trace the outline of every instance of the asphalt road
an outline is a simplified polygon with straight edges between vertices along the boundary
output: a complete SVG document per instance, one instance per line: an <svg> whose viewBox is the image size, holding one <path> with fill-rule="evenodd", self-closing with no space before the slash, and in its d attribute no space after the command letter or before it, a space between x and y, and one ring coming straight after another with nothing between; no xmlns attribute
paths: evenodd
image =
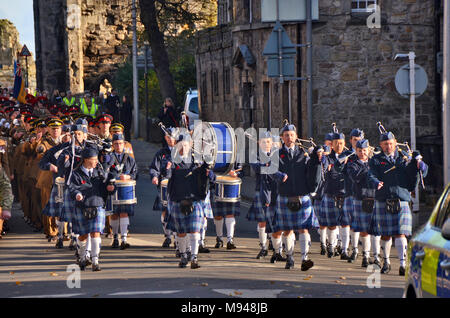
<svg viewBox="0 0 450 318"><path fill-rule="evenodd" d="M361 268L361 258L354 265L336 258L330 259L319 254L318 234L313 232L310 257L316 265L307 272L300 271L300 255L298 243L295 248L296 268L289 270L284 269L284 263L271 264L268 257L259 260L255 258L259 250L255 223L246 221L245 216L250 205L246 202L242 203L241 215L237 219L235 241L237 250L215 249L215 232L213 220L208 221L207 241L212 253L198 255L201 268L194 270L189 268L181 269L177 267L178 261L173 248L161 248L163 238L159 212L151 211L157 190L151 183L148 174L142 171L136 189L138 203L135 216L131 220L129 241L133 247L124 251L110 248L113 239L102 238L102 248L100 258L101 272L92 272L89 267L83 272L73 272L75 259L66 242L64 249L56 249L53 243L48 243L43 234L34 232L23 220L20 205L14 204L11 232L0 241L0 297L84 297L140 297L199 298L264 298L268 297L289 298L327 297L332 298L360 297L371 298L401 297L405 278L398 276L398 262L396 248L392 247L391 255L392 271L387 275L380 275ZM148 163L148 158L140 158L137 152L137 162ZM373 288L368 288L368 280ZM80 284L78 289L74 281ZM146 156L151 157L151 151Z"/></svg>

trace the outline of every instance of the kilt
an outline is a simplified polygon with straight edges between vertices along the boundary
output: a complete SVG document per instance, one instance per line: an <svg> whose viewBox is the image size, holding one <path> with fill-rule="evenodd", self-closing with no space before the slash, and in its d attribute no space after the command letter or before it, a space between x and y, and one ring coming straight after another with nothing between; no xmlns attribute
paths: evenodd
<svg viewBox="0 0 450 318"><path fill-rule="evenodd" d="M212 202L212 209L214 217L220 217L218 216L224 217L228 215L239 216L240 214L240 203L239 201L235 203L227 202L218 202L214 199Z"/></svg>
<svg viewBox="0 0 450 318"><path fill-rule="evenodd" d="M313 206L315 215L318 216L320 215L320 210L322 202L322 199L313 199Z"/></svg>
<svg viewBox="0 0 450 318"><path fill-rule="evenodd" d="M166 228L171 230L177 233L193 233L202 231L204 220L205 214L203 208L204 203L200 201L194 201L193 203L194 209L192 213L187 216L182 213L179 202L175 202L169 201L169 209L167 226Z"/></svg>
<svg viewBox="0 0 450 318"><path fill-rule="evenodd" d="M41 213L50 217L59 217L61 216L62 208L63 204L55 202L55 199L57 195L58 190L56 185L55 184L52 188L50 198L47 204Z"/></svg>
<svg viewBox="0 0 450 318"><path fill-rule="evenodd" d="M304 229L309 229L319 227L318 222L313 209L312 203L309 196L304 196L302 199L302 205L301 209L297 212L293 212L287 207L288 201L288 197L278 196L276 205L276 209L275 216L273 224L273 230L274 232Z"/></svg>
<svg viewBox="0 0 450 318"><path fill-rule="evenodd" d="M246 217L248 221L266 222L268 221L266 215L266 207L262 205L260 192L256 190L255 195L255 197Z"/></svg>
<svg viewBox="0 0 450 318"><path fill-rule="evenodd" d="M203 205L203 207L204 213L207 218L213 218L213 212L211 204L210 195L210 193L209 190L205 199L201 201Z"/></svg>
<svg viewBox="0 0 450 318"><path fill-rule="evenodd" d="M412 214L410 209L409 202L405 201L401 201L401 211L397 214L392 214L387 212L385 207L387 203L376 200L373 213L372 224L372 235L392 236L401 234L407 236L412 236Z"/></svg>
<svg viewBox="0 0 450 318"><path fill-rule="evenodd" d="M362 201L360 200L353 199L353 212L351 228L354 232L363 232L370 233L372 224L372 217L373 213L367 213L362 210Z"/></svg>
<svg viewBox="0 0 450 318"><path fill-rule="evenodd" d="M135 204L123 204L121 205L113 205L113 214L118 215L121 213L127 213L129 217L130 216L134 216L134 212Z"/></svg>
<svg viewBox="0 0 450 318"><path fill-rule="evenodd" d="M72 219L75 208L75 202L70 196L68 189L67 188L64 192L64 202L61 210L61 214L60 221L67 222L72 222Z"/></svg>
<svg viewBox="0 0 450 318"><path fill-rule="evenodd" d="M75 208L74 212L72 215L72 222L73 232L76 234L83 235L95 232L99 232L102 233L105 227L105 211L103 207L99 207L97 217L91 220L87 220L84 216L80 208Z"/></svg>
<svg viewBox="0 0 450 318"><path fill-rule="evenodd" d="M346 226L347 225L351 225L352 221L353 211L353 197L351 196L347 196L349 197L345 197L343 208L340 214L340 218L339 219L340 225Z"/></svg>

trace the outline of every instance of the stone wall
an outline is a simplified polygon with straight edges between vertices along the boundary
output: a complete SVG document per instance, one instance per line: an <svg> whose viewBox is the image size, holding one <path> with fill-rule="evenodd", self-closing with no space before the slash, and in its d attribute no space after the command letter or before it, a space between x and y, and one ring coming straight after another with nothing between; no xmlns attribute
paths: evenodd
<svg viewBox="0 0 450 318"><path fill-rule="evenodd" d="M361 127L373 142L378 142L377 121L381 121L387 129L393 130L400 141L409 140L409 99L402 98L395 90L395 74L400 67L409 62L392 60L395 54L416 51L416 62L426 70L429 82L426 92L416 99L417 137L439 133L439 108L435 92L435 40L434 1L404 0L381 0L381 29L368 29L366 22L368 15L357 16L351 13L351 1L321 0L319 10L319 21L313 23L313 137L321 143L325 134L331 131L331 123L336 122L339 130L348 135L352 128ZM209 121L227 121L235 127L268 127L270 106L271 127L280 127L283 120L289 117L289 99L291 107L290 119L306 137L307 127L306 82L287 82L280 84L278 80L267 78L267 61L261 54L274 24L260 22L260 1L252 1L251 23L246 0L234 0L232 4L233 12L233 22L198 32L196 54L198 85L203 118ZM306 24L283 24L293 43L306 43ZM252 67L242 61L233 59L242 44L247 44L257 63ZM297 55L297 76L306 76L306 49L300 49ZM253 111L243 105L245 82L253 83ZM226 94L227 70L231 72L229 83L231 92Z"/></svg>
<svg viewBox="0 0 450 318"><path fill-rule="evenodd" d="M67 90L77 93L87 90L98 90L100 85L106 79L110 80L120 63L124 62L131 51L131 0L34 0L35 27L38 79L39 88ZM137 28L142 28L139 23Z"/></svg>

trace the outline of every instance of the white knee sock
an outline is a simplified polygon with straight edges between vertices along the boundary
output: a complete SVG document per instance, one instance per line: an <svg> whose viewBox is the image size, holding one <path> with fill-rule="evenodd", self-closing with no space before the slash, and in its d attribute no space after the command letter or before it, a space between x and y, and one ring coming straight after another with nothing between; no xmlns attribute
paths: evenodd
<svg viewBox="0 0 450 318"><path fill-rule="evenodd" d="M188 235L190 240L191 248L191 260L197 258L199 247L200 233L189 233Z"/></svg>
<svg viewBox="0 0 450 318"><path fill-rule="evenodd" d="M276 238L272 237L272 241L274 249L276 253L281 253L280 250L282 248L281 245L282 241L281 237Z"/></svg>
<svg viewBox="0 0 450 318"><path fill-rule="evenodd" d="M333 230L327 229L327 233L328 239L330 246L334 249L336 247L337 243L337 234L338 230L336 229Z"/></svg>
<svg viewBox="0 0 450 318"><path fill-rule="evenodd" d="M202 228L200 234L199 244L203 246L205 245L204 242L206 234L207 228L207 220L205 217L204 220Z"/></svg>
<svg viewBox="0 0 450 318"><path fill-rule="evenodd" d="M79 247L78 253L81 260L85 260L86 258L86 252L87 240L81 241L82 240L78 240L78 249Z"/></svg>
<svg viewBox="0 0 450 318"><path fill-rule="evenodd" d="M351 231L352 243L353 249L354 249L357 254L358 252L358 247L360 235L360 232L354 232L352 229Z"/></svg>
<svg viewBox="0 0 450 318"><path fill-rule="evenodd" d="M117 236L119 232L120 220L118 219L112 219L111 217L110 224L113 232L114 238L117 238Z"/></svg>
<svg viewBox="0 0 450 318"><path fill-rule="evenodd" d="M386 240L381 240L381 247L383 251L383 256L385 260L389 265L390 263L390 254L392 243L392 238L388 239L390 240L384 241Z"/></svg>
<svg viewBox="0 0 450 318"><path fill-rule="evenodd" d="M86 249L86 255L90 255L92 248L92 241L90 235L88 235Z"/></svg>
<svg viewBox="0 0 450 318"><path fill-rule="evenodd" d="M407 241L406 237L402 237L398 238L395 238L395 245L397 249L400 262L400 266L405 267L406 263L406 255L407 245Z"/></svg>
<svg viewBox="0 0 450 318"><path fill-rule="evenodd" d="M311 241L309 233L300 233L299 236L300 249L302 257L302 261L308 259L308 254L310 246L310 241Z"/></svg>
<svg viewBox="0 0 450 318"><path fill-rule="evenodd" d="M100 252L101 246L101 237L94 237L96 238L91 238L92 246L92 252L91 256L92 262L94 265L98 265L98 260Z"/></svg>
<svg viewBox="0 0 450 318"><path fill-rule="evenodd" d="M184 256L186 256L187 244L187 235L183 237L177 236L177 240L180 253Z"/></svg>
<svg viewBox="0 0 450 318"><path fill-rule="evenodd" d="M342 245L342 249L344 253L347 253L349 247L350 235L350 227L346 226L341 228L341 235Z"/></svg>
<svg viewBox="0 0 450 318"><path fill-rule="evenodd" d="M260 244L263 249L268 249L266 248L267 240L267 234L265 232L266 227L259 227L259 225L258 224L257 228Z"/></svg>
<svg viewBox="0 0 450 318"><path fill-rule="evenodd" d="M337 226L337 235L336 233L337 241L337 245L342 247L342 228L341 226Z"/></svg>
<svg viewBox="0 0 450 318"><path fill-rule="evenodd" d="M215 228L216 230L216 236L220 238L222 238L223 234L223 226L224 220L223 218L219 220L214 219Z"/></svg>
<svg viewBox="0 0 450 318"><path fill-rule="evenodd" d="M126 218L120 218L120 228L121 238L123 242L126 242L127 240L127 236L129 221L129 217L124 217Z"/></svg>
<svg viewBox="0 0 450 318"><path fill-rule="evenodd" d="M362 235L360 238L362 242L363 248L363 255L367 257L369 257L370 253L371 242L370 241L370 235L368 235L364 237Z"/></svg>
<svg viewBox="0 0 450 318"><path fill-rule="evenodd" d="M167 222L164 221L164 217L162 213L161 215L161 222L163 229L164 234L166 238L168 237L169 239L172 234L172 231L171 231L166 228L167 226Z"/></svg>
<svg viewBox="0 0 450 318"><path fill-rule="evenodd" d="M294 252L295 238L295 234L293 233L289 234L291 235L285 236L285 242L286 254L289 256L293 256Z"/></svg>
<svg viewBox="0 0 450 318"><path fill-rule="evenodd" d="M235 226L236 222L234 217L230 218L225 218L225 223L227 230L227 240L228 242L232 241L232 240L234 236Z"/></svg>
<svg viewBox="0 0 450 318"><path fill-rule="evenodd" d="M320 231L320 240L321 244L326 245L327 233L327 228L322 229L318 230Z"/></svg>
<svg viewBox="0 0 450 318"><path fill-rule="evenodd" d="M371 235L372 245L373 254L374 258L378 258L380 255L380 250L381 242L380 244L381 238L381 236L377 236Z"/></svg>

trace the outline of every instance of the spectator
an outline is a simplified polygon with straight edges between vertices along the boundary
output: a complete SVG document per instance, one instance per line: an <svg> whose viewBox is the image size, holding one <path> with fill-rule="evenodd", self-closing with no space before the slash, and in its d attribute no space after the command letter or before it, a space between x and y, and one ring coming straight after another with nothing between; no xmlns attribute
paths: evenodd
<svg viewBox="0 0 450 318"><path fill-rule="evenodd" d="M117 90L113 89L110 96L107 98L106 103L106 112L113 116L113 120L116 122L120 122L119 111L120 103L120 99L118 95L117 97Z"/></svg>
<svg viewBox="0 0 450 318"><path fill-rule="evenodd" d="M166 97L163 105L158 115L158 117L163 124L166 128L173 127L179 127L179 124L180 116L176 109L172 100L170 97ZM163 134L162 139L162 146L164 147L168 146Z"/></svg>

